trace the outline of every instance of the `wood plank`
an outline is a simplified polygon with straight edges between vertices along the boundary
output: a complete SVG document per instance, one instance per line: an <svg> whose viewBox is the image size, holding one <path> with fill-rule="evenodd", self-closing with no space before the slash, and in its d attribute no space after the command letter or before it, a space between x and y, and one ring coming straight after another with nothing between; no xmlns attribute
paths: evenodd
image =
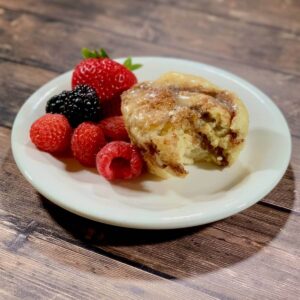
<svg viewBox="0 0 300 300"><path fill-rule="evenodd" d="M71 68L79 59L77 52L83 45L99 47L97 37L101 38L101 46L108 45L116 57L128 54L152 54L183 57L218 65L245 77L267 92L285 113L294 134L293 145L295 150L288 171L277 187L260 203L233 217L205 226L173 231L144 231L123 229L104 225L81 218L65 211L52 204L35 192L18 172L11 156L9 137L11 130L0 127L0 278L0 298L9 299L57 298L62 299L110 299L114 298L143 299L179 298L196 299L216 298L221 299L298 299L300 292L299 282L300 278L300 198L299 194L300 162L299 116L300 112L298 89L300 81L299 32L299 3L291 1L267 0L256 3L248 1L192 0L185 4L179 1L167 0L137 1L60 1L38 2L32 0L16 1L0 1L0 29L0 54L2 58L0 72L0 125L11 126L14 115L24 100L39 86L57 74Z"/></svg>
<svg viewBox="0 0 300 300"><path fill-rule="evenodd" d="M43 45L47 44L49 53L54 48L64 49L64 40L68 39L67 47L80 40L84 42L86 34L93 37L92 47L95 43L95 38L101 29L101 43L105 40L104 36L109 32L111 39L126 39L126 45L130 48L139 40L148 45L154 43L168 48L169 55L173 55L173 48L183 51L196 54L201 53L207 56L220 60L226 59L232 61L249 64L260 68L265 68L299 75L300 57L294 54L300 51L299 37L285 34L275 28L258 26L210 15L194 10L185 10L172 5L147 2L141 5L139 1L131 0L125 4L121 0L111 5L111 2L94 2L84 5L85 1L72 8L72 3L67 3L38 6L27 3L23 10L19 11L20 5L16 3L15 10L11 10L12 4L3 2L1 7L10 7L10 9L3 9L2 26L11 30L10 35L22 38L9 39L4 35L4 43L13 49L7 53L12 57L18 58L25 57L27 49L34 50L23 43L29 42L31 29L35 28L35 41L31 41L32 45L38 44ZM18 44L22 41L25 48L25 53L19 52ZM38 36L44 32L48 33L42 37ZM41 53L37 53L38 57L42 59ZM47 39L44 44L40 39ZM61 34L65 37L60 39ZM38 25L42 22L43 26Z"/></svg>
<svg viewBox="0 0 300 300"><path fill-rule="evenodd" d="M200 0L202 1L192 0L185 2L171 0L166 1L171 5L176 5L184 9L200 11L223 18L231 18L240 22L271 27L286 31L286 36L298 35L300 30L300 24L299 20L300 10L300 2L296 0L288 0L284 1L280 0L267 0L252 2L254 1L242 0L237 1L223 0Z"/></svg>
<svg viewBox="0 0 300 300"><path fill-rule="evenodd" d="M0 61L0 84L1 88L0 95L0 124L7 127L11 127L14 119L21 106L25 101L35 90L58 74L51 71L49 71L36 67L26 66L19 64L15 64L1 60Z"/></svg>
<svg viewBox="0 0 300 300"><path fill-rule="evenodd" d="M1 190L0 195L1 223L18 232L24 232L33 221L35 226L30 235L51 244L60 245L66 243L98 253L107 255L119 260L134 264L147 270L155 270L167 278L173 278L176 282L196 291L205 292L212 296L219 298L243 298L247 295L246 299L262 298L267 299L284 298L288 289L291 300L295 299L300 292L300 288L297 283L300 279L300 237L298 233L300 228L300 218L299 213L273 209L272 207L257 204L241 213L221 221L205 226L182 230L164 231L151 231L131 230L108 226L87 220L72 214L54 205L36 193L25 181L18 172L9 152L8 129L1 129L1 144L6 145L0 159L1 171L0 178ZM290 205L299 208L299 194L287 191ZM294 159L291 166L296 171L294 180L295 190L299 190L299 165L294 165ZM274 198L279 193L274 192Z"/></svg>
<svg viewBox="0 0 300 300"><path fill-rule="evenodd" d="M51 216L62 228L49 227L39 223L32 235L40 240L44 240L48 243L57 245L64 244L64 238L70 246L72 242L77 245L79 249L86 248L90 251L102 250L138 264L146 269L150 268L173 278L176 282L196 291L204 291L211 295L219 298L268 299L282 299L288 289L291 300L295 299L300 291L297 283L300 279L299 224L299 216L274 210L257 205L241 214L209 226L186 230L155 232L136 231L106 226L83 219L68 213L59 208L46 204ZM17 225L20 220L24 225L24 218L14 219Z"/></svg>
<svg viewBox="0 0 300 300"><path fill-rule="evenodd" d="M139 7L139 9L134 9L130 11L126 8L126 4L116 1L109 3L109 7L104 1L97 3L97 1L84 1L80 0L71 6L67 3L58 3L56 0L49 3L37 2L33 0L19 1L9 2L1 0L0 4L6 8L27 10L29 6L32 11L47 15L57 9L58 7L68 9L68 14L77 17L81 16L81 11L88 12L91 10L96 10L99 12L107 12L107 10L120 14L126 13L131 15L135 12L146 11L154 5L165 4L163 5L175 6L181 9L198 11L215 16L229 19L231 18L240 22L244 22L257 25L274 27L298 34L300 29L299 19L300 9L299 1L295 0L265 0L257 2L250 2L246 0L233 1L231 0L192 0L185 2L174 0L166 0L148 1L142 4L131 0L130 7Z"/></svg>
<svg viewBox="0 0 300 300"><path fill-rule="evenodd" d="M194 290L171 281L114 260L92 251L64 242L52 243L31 234L28 238L15 249L14 244L17 238L22 239L22 234L0 223L1 236L0 241L0 272L1 280L0 293L7 299L118 299L122 298L129 299L168 299L183 298L192 299L204 297L210 299L216 299L203 292Z"/></svg>

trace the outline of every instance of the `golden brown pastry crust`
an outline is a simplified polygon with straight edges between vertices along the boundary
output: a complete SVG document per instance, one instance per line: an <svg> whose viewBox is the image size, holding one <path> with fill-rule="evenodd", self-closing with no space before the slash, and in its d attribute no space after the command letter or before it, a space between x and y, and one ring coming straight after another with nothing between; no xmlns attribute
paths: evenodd
<svg viewBox="0 0 300 300"><path fill-rule="evenodd" d="M218 87L201 77L179 73L172 72L162 75L157 81L139 83L122 94L122 111L126 127L132 142L141 150L150 172L161 177L167 177L171 175L182 177L187 174L183 164L190 164L199 161L207 161L220 166L228 166L234 162L242 148L248 129L248 114L244 105L238 97L233 93Z"/></svg>

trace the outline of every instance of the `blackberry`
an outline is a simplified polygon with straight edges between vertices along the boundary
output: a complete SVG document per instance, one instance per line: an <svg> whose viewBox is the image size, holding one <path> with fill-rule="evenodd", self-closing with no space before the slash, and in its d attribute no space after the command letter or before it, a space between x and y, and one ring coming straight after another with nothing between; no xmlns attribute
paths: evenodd
<svg viewBox="0 0 300 300"><path fill-rule="evenodd" d="M81 123L85 121L89 121L96 122L100 120L101 112L100 104L99 99L94 89L86 85L78 85L71 91L64 91L59 94L54 96L48 100L46 107L46 113L56 113L63 114L69 121L72 127L77 127Z"/></svg>

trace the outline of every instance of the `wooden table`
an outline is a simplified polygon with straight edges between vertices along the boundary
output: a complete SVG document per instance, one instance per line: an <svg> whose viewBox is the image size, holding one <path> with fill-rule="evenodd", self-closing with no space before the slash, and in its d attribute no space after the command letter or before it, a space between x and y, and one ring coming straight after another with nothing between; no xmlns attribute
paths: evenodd
<svg viewBox="0 0 300 300"><path fill-rule="evenodd" d="M296 0L235 1L215 0L190 1L156 0L146 1L130 0L74 1L0 0L0 98L0 214L0 299L257 299L300 299L300 107L300 2ZM293 141L293 155L288 170L276 188L257 204L237 215L209 225L184 230L164 231L146 231L115 228L80 218L52 204L35 191L19 173L11 154L10 137L13 120L21 105L31 93L49 80L73 67L80 58L80 49L84 46L92 48L104 47L115 57L131 55L153 55L181 57L215 65L233 72L247 79L268 94L282 110L289 123Z"/></svg>

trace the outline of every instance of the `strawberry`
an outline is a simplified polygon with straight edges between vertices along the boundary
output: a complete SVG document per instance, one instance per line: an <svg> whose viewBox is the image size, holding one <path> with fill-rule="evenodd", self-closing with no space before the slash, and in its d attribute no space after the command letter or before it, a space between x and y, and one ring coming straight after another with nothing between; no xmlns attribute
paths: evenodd
<svg viewBox="0 0 300 300"><path fill-rule="evenodd" d="M123 65L109 58L105 51L102 49L99 51L91 51L85 48L82 51L84 59L75 67L72 78L72 88L74 88L80 84L85 84L93 88L102 102L108 101L121 95L121 93L134 85L138 81L132 71L142 66L139 64L132 64L132 61L130 57L126 59Z"/></svg>

